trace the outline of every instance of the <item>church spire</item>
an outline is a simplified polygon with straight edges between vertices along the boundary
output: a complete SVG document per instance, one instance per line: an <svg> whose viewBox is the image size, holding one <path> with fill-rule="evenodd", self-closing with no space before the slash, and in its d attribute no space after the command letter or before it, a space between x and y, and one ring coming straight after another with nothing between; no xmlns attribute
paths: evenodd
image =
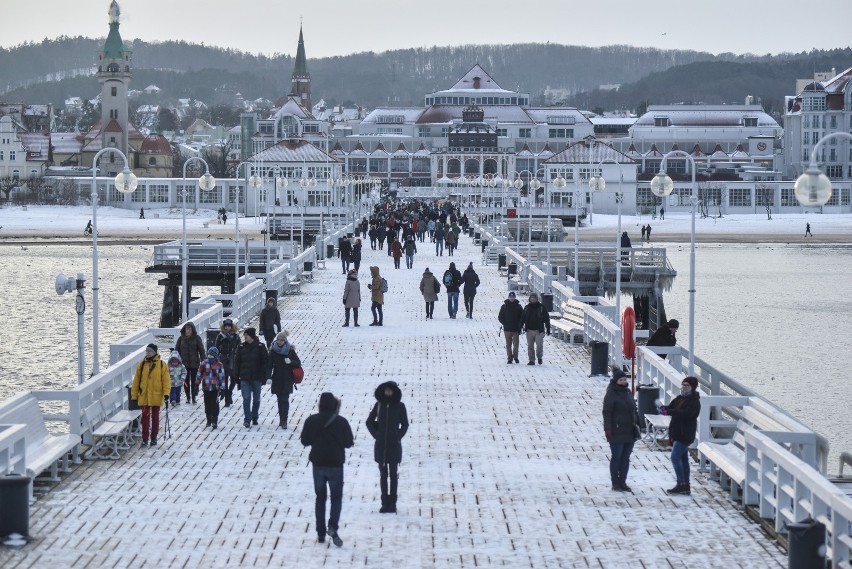
<svg viewBox="0 0 852 569"><path fill-rule="evenodd" d="M291 80L291 91L290 95L296 98L298 102L311 112L312 108L311 97L311 79L310 74L307 69L306 56L302 27L300 25L300 30L296 57L294 69Z"/></svg>

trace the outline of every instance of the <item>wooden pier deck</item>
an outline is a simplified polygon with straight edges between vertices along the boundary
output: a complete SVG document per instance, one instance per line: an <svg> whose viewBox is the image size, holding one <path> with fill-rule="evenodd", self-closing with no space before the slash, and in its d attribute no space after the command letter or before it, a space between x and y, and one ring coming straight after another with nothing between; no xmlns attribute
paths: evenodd
<svg viewBox="0 0 852 569"><path fill-rule="evenodd" d="M608 380L589 376L590 360L584 348L547 337L544 366L507 365L496 315L507 286L495 266L481 267L480 250L465 237L455 257L436 257L429 243L420 244L414 270L394 270L386 252L363 251L361 328L341 328L343 276L338 262L330 261L298 295L281 298L283 321L304 362L306 380L291 399L290 430L278 430L274 397L264 387L259 428L243 429L241 397L220 415L219 430L204 429L203 405L182 405L169 411L172 435L155 450L130 449L117 461L85 462L31 507L31 543L21 549L0 548L2 568L193 567L567 568L572 567L635 568L786 567L786 555L727 501L724 491L695 472L691 497L670 497L663 492L675 482L667 454L636 444L629 481L633 494L611 491L608 470L608 448L602 432L601 403ZM313 519L313 487L307 452L298 441L304 419L313 412L322 390L343 398L341 414L350 420L357 441L348 453L340 533L344 547L316 543ZM400 383L411 421L400 471L399 514L381 514L373 442L364 425L377 383L391 379ZM418 284L426 265L439 277L452 260L461 271L472 261L482 280L473 319L448 320L443 289L432 321L426 321ZM367 275L371 264L378 264L389 283L383 328L370 327Z"/></svg>

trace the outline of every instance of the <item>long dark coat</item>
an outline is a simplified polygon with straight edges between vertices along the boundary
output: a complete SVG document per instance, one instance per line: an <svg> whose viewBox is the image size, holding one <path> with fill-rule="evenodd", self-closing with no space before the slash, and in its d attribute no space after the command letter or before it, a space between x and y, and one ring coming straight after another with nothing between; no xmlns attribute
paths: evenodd
<svg viewBox="0 0 852 569"><path fill-rule="evenodd" d="M269 350L268 362L271 373L271 393L277 395L282 394L292 394L294 384L293 375L293 369L301 366L301 362L295 350L294 346L291 346L289 351L286 356L280 354L271 349ZM291 360L289 364L284 361L285 357Z"/></svg>
<svg viewBox="0 0 852 569"><path fill-rule="evenodd" d="M185 367L195 369L199 367L201 361L206 358L206 353L203 341L197 332L193 323L189 322L182 327L180 336L176 342L174 349L178 352ZM192 332L188 338L184 332L188 327Z"/></svg>
<svg viewBox="0 0 852 569"><path fill-rule="evenodd" d="M636 433L638 433L639 421L637 407L628 386L620 386L614 379L608 386L603 402L603 420L605 433L610 433L609 443L633 443L637 438Z"/></svg>
<svg viewBox="0 0 852 569"><path fill-rule="evenodd" d="M390 381L379 385L376 389L375 396L377 400L368 417L366 425L370 433L375 438L374 453L374 460L380 464L399 464L402 460L402 448L401 441L408 429L409 425L406 407L401 401L401 391L395 382ZM391 387L393 391L392 397L386 397L384 392L386 387Z"/></svg>

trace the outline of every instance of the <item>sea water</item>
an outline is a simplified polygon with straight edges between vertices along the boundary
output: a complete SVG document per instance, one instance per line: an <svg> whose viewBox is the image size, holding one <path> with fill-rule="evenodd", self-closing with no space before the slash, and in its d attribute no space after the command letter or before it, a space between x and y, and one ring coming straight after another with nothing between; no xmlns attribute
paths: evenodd
<svg viewBox="0 0 852 569"><path fill-rule="evenodd" d="M848 357L852 334L852 280L848 277L852 261L852 247L760 244L726 245L699 244L696 252L695 353L722 371L756 391L829 439L831 446L829 472L836 472L839 452L852 450L852 421ZM92 254L90 246L46 245L0 245L8 280L0 305L5 324L4 353L0 360L0 399L29 389L63 389L77 384L77 318L73 292L58 296L53 285L59 272L72 276L81 271L87 278L85 298L91 304ZM101 367L108 365L109 345L134 331L158 325L163 291L156 281L162 276L143 272L153 252L153 245L124 244L99 246ZM688 345L689 244L668 244L668 256L678 275L671 290L663 294L668 317L680 320L679 344ZM85 309L87 373L91 370L92 306Z"/></svg>

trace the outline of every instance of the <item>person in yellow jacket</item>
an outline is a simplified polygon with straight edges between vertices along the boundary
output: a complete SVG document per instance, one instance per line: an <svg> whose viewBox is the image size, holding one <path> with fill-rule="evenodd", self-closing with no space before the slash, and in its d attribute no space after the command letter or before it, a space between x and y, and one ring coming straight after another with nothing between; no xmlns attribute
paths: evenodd
<svg viewBox="0 0 852 569"><path fill-rule="evenodd" d="M142 447L152 447L157 446L157 437L159 430L160 409L170 392L170 375L167 363L160 358L157 345L153 343L147 345L145 358L138 365L132 382L130 398L136 400L142 411Z"/></svg>

